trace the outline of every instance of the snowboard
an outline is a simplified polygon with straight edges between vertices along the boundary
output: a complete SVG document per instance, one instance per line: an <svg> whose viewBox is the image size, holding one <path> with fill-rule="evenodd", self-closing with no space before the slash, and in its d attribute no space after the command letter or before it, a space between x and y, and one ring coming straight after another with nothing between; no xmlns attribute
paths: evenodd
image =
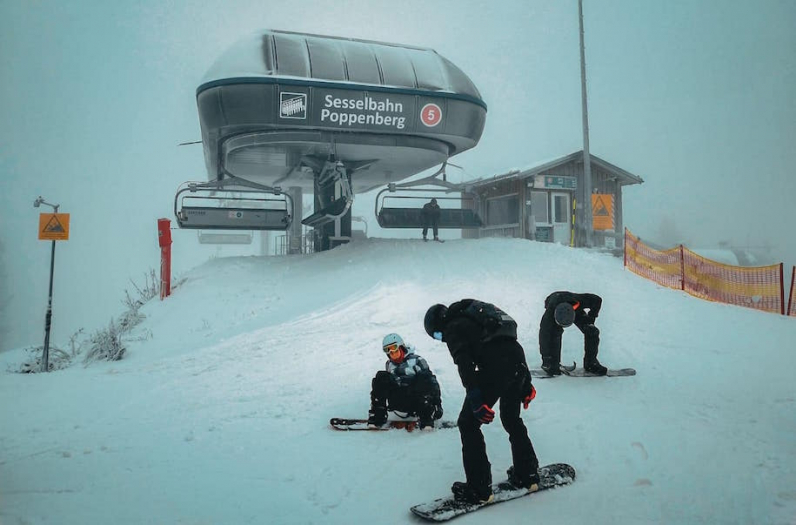
<svg viewBox="0 0 796 525"><path fill-rule="evenodd" d="M608 369L607 373L603 376L587 372L581 368L579 370L574 362L572 366L561 365L560 369L563 375L574 377L613 377L632 376L636 375L636 370L632 368ZM530 370L532 377L544 379L555 377L558 376L550 376L542 369L532 369Z"/></svg>
<svg viewBox="0 0 796 525"><path fill-rule="evenodd" d="M388 420L386 424L380 427L374 428L369 427L366 419L331 418L330 424L333 429L340 431L384 431L396 429L403 429L409 432L419 428L419 422L416 420ZM436 420L434 426L435 429L457 428L456 421L440 420Z"/></svg>
<svg viewBox="0 0 796 525"><path fill-rule="evenodd" d="M575 481L576 473L572 466L562 463L556 463L539 468L540 481L537 491L531 492L523 488L516 488L507 481L492 484L494 499L490 503L476 504L456 501L452 495L427 503L416 505L410 508L411 512L423 519L436 522L446 521L454 518L480 509L541 491L569 484Z"/></svg>

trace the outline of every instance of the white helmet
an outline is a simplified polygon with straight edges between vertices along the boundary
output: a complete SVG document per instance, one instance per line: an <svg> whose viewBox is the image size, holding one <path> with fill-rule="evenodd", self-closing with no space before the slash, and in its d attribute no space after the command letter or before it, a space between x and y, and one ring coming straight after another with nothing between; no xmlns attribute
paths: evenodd
<svg viewBox="0 0 796 525"><path fill-rule="evenodd" d="M383 339L382 345L384 353L389 353L390 349L395 346L398 346L406 348L404 341L401 336L396 333L391 333L386 335Z"/></svg>

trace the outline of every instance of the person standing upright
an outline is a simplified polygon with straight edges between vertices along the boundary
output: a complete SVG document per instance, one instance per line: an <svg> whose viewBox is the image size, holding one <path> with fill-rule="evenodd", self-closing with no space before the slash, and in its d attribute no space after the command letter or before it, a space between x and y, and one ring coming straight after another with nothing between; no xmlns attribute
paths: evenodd
<svg viewBox="0 0 796 525"><path fill-rule="evenodd" d="M433 238L435 241L439 241L438 232L438 227L441 214L441 210L435 198L432 198L429 203L426 203L421 210L421 214L423 225L422 235L424 241L427 241L427 235L429 227L431 227L433 232Z"/></svg>

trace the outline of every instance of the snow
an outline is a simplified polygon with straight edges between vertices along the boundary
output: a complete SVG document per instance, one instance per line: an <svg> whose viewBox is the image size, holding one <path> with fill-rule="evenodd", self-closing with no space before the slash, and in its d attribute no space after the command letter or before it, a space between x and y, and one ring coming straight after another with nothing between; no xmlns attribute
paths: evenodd
<svg viewBox="0 0 796 525"><path fill-rule="evenodd" d="M571 486L502 504L456 519L455 523L632 524L793 524L796 520L796 397L794 386L796 319L700 300L681 292L662 288L623 269L621 259L591 251L511 239L453 240L443 244L409 240L369 239L311 256L216 258L193 269L168 300L148 302L141 310L148 317L128 338L126 359L28 376L5 371L22 360L22 350L0 353L0 524L282 524L419 523L408 511L409 506L446 495L452 482L463 479L458 431L337 433L328 427L329 417L365 417L369 403L370 379L385 364L379 341L387 332L399 332L430 364L441 384L446 419L455 419L465 393L445 346L425 336L421 321L428 305L470 297L494 302L516 318L529 364L539 366L537 335L545 295L560 288L602 295L600 359L611 368L635 367L637 377L535 379L538 396L523 415L541 463L568 462L577 469L579 479ZM509 440L497 421L483 428L496 482L510 465ZM581 361L583 340L577 329L565 331L562 361Z"/></svg>

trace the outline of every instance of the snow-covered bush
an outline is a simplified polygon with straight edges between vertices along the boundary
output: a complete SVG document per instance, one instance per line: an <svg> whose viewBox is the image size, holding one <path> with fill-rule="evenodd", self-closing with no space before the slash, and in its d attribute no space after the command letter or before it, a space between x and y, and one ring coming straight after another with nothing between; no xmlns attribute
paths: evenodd
<svg viewBox="0 0 796 525"><path fill-rule="evenodd" d="M90 347L86 354L84 361L87 364L96 360L117 361L122 359L126 350L121 338L123 331L119 325L111 319L107 327L99 330L92 335L89 341Z"/></svg>
<svg viewBox="0 0 796 525"><path fill-rule="evenodd" d="M123 359L126 351L124 336L143 321L145 317L140 311L141 307L153 298L159 296L160 282L154 269L150 269L149 273L144 275L144 282L141 287L131 280L134 292L125 289L125 310L117 319L111 319L107 326L96 331L86 341L78 342L78 338L83 332L82 327L70 339L70 351L65 351L52 344L49 349L48 366L49 371L66 368L76 361L76 357L86 349L83 361L86 365L98 360L115 361ZM32 373L41 371L41 361L43 346L27 349L31 357L20 365L20 373ZM184 279L174 283L172 287L174 290ZM142 336L131 340L140 340Z"/></svg>
<svg viewBox="0 0 796 525"><path fill-rule="evenodd" d="M65 350L55 346L50 346L48 350L48 371L60 370L66 368L72 364L75 359L81 352L82 343L77 340L83 332L83 327L70 336L69 345L69 349ZM32 373L41 372L42 363L43 345L26 348L26 352L30 356L20 365L18 373Z"/></svg>

